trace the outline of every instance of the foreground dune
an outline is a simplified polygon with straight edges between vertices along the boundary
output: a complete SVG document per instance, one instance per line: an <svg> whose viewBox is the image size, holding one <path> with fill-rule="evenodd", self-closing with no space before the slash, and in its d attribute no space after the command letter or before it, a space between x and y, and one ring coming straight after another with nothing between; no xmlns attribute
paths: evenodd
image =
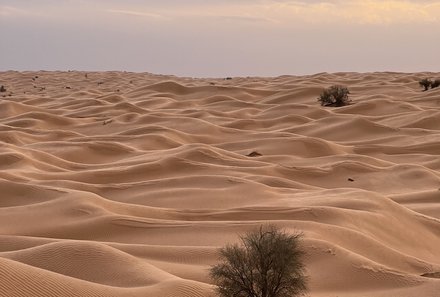
<svg viewBox="0 0 440 297"><path fill-rule="evenodd" d="M195 79L156 75L112 72L101 73L67 72L2 72L0 83L6 87L0 98L0 297L79 296L167 296L171 297L216 296L207 270L217 261L217 248L238 240L238 235L269 221L289 231L302 231L311 296L438 297L440 292L440 88L422 92L416 81L433 74L357 73L322 74L300 77L212 79ZM339 108L320 107L316 99L322 88L341 83L349 87L354 104Z"/></svg>

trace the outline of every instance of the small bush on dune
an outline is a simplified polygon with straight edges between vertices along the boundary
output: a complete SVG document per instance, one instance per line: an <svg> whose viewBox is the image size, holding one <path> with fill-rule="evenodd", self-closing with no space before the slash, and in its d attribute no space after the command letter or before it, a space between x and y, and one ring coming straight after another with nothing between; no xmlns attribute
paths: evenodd
<svg viewBox="0 0 440 297"><path fill-rule="evenodd" d="M434 80L431 84L431 88L436 88L440 86L440 79L438 79Z"/></svg>
<svg viewBox="0 0 440 297"><path fill-rule="evenodd" d="M419 84L420 86L424 87L424 90L422 91L427 91L432 84L432 81L429 79L426 78L421 80L420 79Z"/></svg>
<svg viewBox="0 0 440 297"><path fill-rule="evenodd" d="M250 232L241 237L241 245L236 244L227 246L219 250L221 262L211 268L210 274L214 282L217 286L217 290L220 296L225 297L235 296L236 297L282 297L287 296L291 297L302 296L307 292L307 279L304 273L304 266L302 262L303 251L299 247L300 234L289 234L280 230L273 226L263 226L258 230Z"/></svg>
<svg viewBox="0 0 440 297"><path fill-rule="evenodd" d="M345 87L341 86L337 86L335 85L323 91L318 99L322 106L331 106L338 107L347 105L351 102L350 101L348 97L348 94L350 94L349 90Z"/></svg>
<svg viewBox="0 0 440 297"><path fill-rule="evenodd" d="M419 85L423 87L424 88L423 91L428 91L430 87L432 89L439 87L440 85L440 79L431 80L431 79L426 78L419 81Z"/></svg>

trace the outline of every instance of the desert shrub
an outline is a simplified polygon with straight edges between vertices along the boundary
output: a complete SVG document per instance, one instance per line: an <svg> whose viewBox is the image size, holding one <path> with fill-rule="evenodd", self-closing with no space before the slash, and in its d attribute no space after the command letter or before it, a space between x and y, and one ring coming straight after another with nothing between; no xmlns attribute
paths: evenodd
<svg viewBox="0 0 440 297"><path fill-rule="evenodd" d="M303 252L299 246L299 241L302 234L289 234L273 226L261 226L258 230L252 231L247 233L241 237L241 245L236 244L227 246L220 249L220 263L211 268L210 274L214 282L217 286L217 290L220 296L227 297L233 296L238 297L276 297L287 296L292 297L305 295L307 288L307 277L305 276L304 265L302 261Z"/></svg>
<svg viewBox="0 0 440 297"><path fill-rule="evenodd" d="M333 106L338 107L347 105L350 101L348 97L349 91L346 87L340 86L335 85L328 88L323 91L318 99L322 106Z"/></svg>
<svg viewBox="0 0 440 297"><path fill-rule="evenodd" d="M431 88L436 88L440 86L440 79L437 79L431 82Z"/></svg>
<svg viewBox="0 0 440 297"><path fill-rule="evenodd" d="M6 88L2 85L0 87L0 92L6 92Z"/></svg>
<svg viewBox="0 0 440 297"><path fill-rule="evenodd" d="M432 83L433 82L429 79L426 78L421 80L420 79L419 84L420 86L424 87L424 90L422 91L427 91L431 85Z"/></svg>

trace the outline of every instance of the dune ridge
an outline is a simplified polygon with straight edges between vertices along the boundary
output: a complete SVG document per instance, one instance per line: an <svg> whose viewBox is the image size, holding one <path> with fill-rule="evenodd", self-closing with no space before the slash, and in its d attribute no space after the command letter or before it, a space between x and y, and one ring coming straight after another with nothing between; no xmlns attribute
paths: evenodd
<svg viewBox="0 0 440 297"><path fill-rule="evenodd" d="M323 73L307 76L283 76L272 78L195 79L146 73L111 72L0 72L0 82L8 91L0 94L0 297L47 296L216 296L207 269L217 261L217 248L238 240L238 234L269 222L291 231L301 230L304 234L305 261L310 279L310 296L439 297L440 287L440 88L422 92L417 81L430 73ZM353 104L338 108L322 108L316 100L322 88L341 83L350 89Z"/></svg>

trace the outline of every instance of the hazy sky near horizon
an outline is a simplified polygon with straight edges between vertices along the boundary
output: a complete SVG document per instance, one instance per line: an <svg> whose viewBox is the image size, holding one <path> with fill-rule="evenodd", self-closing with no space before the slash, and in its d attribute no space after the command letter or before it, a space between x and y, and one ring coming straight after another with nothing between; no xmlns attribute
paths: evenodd
<svg viewBox="0 0 440 297"><path fill-rule="evenodd" d="M268 0L123 0L0 0L0 70L120 70L201 77L246 76L273 76L287 74L309 74L321 72L355 71L359 72L386 71L416 72L421 71L440 71L440 0L436 1L340 0L312 1Z"/></svg>

